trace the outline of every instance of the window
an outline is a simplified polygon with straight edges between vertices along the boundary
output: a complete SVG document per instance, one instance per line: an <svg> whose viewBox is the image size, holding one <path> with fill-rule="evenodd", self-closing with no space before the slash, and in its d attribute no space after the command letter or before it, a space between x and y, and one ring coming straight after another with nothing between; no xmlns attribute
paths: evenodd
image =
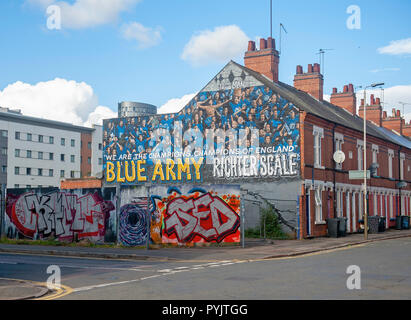
<svg viewBox="0 0 411 320"><path fill-rule="evenodd" d="M71 155L70 159L71 157L71 162L74 163L75 161L75 155Z"/></svg>
<svg viewBox="0 0 411 320"><path fill-rule="evenodd" d="M49 144L54 144L54 138L55 137L51 136L49 138Z"/></svg>
<svg viewBox="0 0 411 320"><path fill-rule="evenodd" d="M335 147L336 151L342 151L342 147L344 143L344 135L339 133L335 133ZM336 169L341 170L342 170L342 163L336 163L335 166Z"/></svg>
<svg viewBox="0 0 411 320"><path fill-rule="evenodd" d="M20 173L20 168L19 167L15 167L15 175L19 175Z"/></svg>
<svg viewBox="0 0 411 320"><path fill-rule="evenodd" d="M2 168L2 173L7 173L7 166L3 165Z"/></svg>
<svg viewBox="0 0 411 320"><path fill-rule="evenodd" d="M32 158L32 151L31 150L27 150L27 158Z"/></svg>
<svg viewBox="0 0 411 320"><path fill-rule="evenodd" d="M32 141L32 134L31 133L27 133L27 141Z"/></svg>
<svg viewBox="0 0 411 320"><path fill-rule="evenodd" d="M49 156L49 160L54 160L54 153L50 153Z"/></svg>
<svg viewBox="0 0 411 320"><path fill-rule="evenodd" d="M314 126L314 132L313 130L314 140L314 167L318 168L322 168L322 140L324 137L324 132L323 128L321 128Z"/></svg>
<svg viewBox="0 0 411 320"><path fill-rule="evenodd" d="M102 145L103 144L99 143L98 148L100 150L102 150Z"/></svg>
<svg viewBox="0 0 411 320"><path fill-rule="evenodd" d="M70 173L70 177L73 178L75 178L75 171L71 171Z"/></svg>
<svg viewBox="0 0 411 320"><path fill-rule="evenodd" d="M71 139L71 147L75 147L75 140L73 139Z"/></svg>
<svg viewBox="0 0 411 320"><path fill-rule="evenodd" d="M88 164L91 164L91 157L88 157Z"/></svg>
<svg viewBox="0 0 411 320"><path fill-rule="evenodd" d="M38 138L38 142L43 143L44 139L43 135L39 135Z"/></svg>
<svg viewBox="0 0 411 320"><path fill-rule="evenodd" d="M31 169L32 168L26 168L26 175L30 176L32 172Z"/></svg>
<svg viewBox="0 0 411 320"><path fill-rule="evenodd" d="M61 161L64 162L65 160L65 155L63 154L61 154Z"/></svg>
<svg viewBox="0 0 411 320"><path fill-rule="evenodd" d="M43 169L38 169L38 176L43 176Z"/></svg>
<svg viewBox="0 0 411 320"><path fill-rule="evenodd" d="M322 211L322 191L319 186L318 188L315 189L315 210L316 222L319 223L323 222Z"/></svg>
<svg viewBox="0 0 411 320"><path fill-rule="evenodd" d="M15 138L16 140L20 140L20 132L15 132Z"/></svg>
<svg viewBox="0 0 411 320"><path fill-rule="evenodd" d="M404 180L404 168L405 154L401 153L400 154L400 180Z"/></svg>
<svg viewBox="0 0 411 320"><path fill-rule="evenodd" d="M31 185L27 185L26 188L31 188Z"/></svg>
<svg viewBox="0 0 411 320"><path fill-rule="evenodd" d="M61 138L61 146L65 146L65 138Z"/></svg>
<svg viewBox="0 0 411 320"><path fill-rule="evenodd" d="M63 178L65 177L65 172L66 171L62 170L60 172L60 177Z"/></svg>
<svg viewBox="0 0 411 320"><path fill-rule="evenodd" d="M38 152L38 159L43 159L43 152Z"/></svg>
<svg viewBox="0 0 411 320"><path fill-rule="evenodd" d="M1 131L1 136L5 138L9 137L8 136L8 131L4 130Z"/></svg>
<svg viewBox="0 0 411 320"><path fill-rule="evenodd" d="M101 158L98 159L98 164L101 165L103 164L103 159Z"/></svg>
<svg viewBox="0 0 411 320"><path fill-rule="evenodd" d="M54 170L53 169L49 169L49 177L53 177L54 175Z"/></svg>
<svg viewBox="0 0 411 320"><path fill-rule="evenodd" d="M18 157L16 158L20 157L20 149L15 149L15 157Z"/></svg>
<svg viewBox="0 0 411 320"><path fill-rule="evenodd" d="M88 146L87 144L88 149L91 149L91 142L88 142Z"/></svg>
<svg viewBox="0 0 411 320"><path fill-rule="evenodd" d="M15 188L19 188L19 184L15 184L14 186Z"/></svg>
<svg viewBox="0 0 411 320"><path fill-rule="evenodd" d="M389 172L388 174L390 179L394 178L393 177L393 167L394 151L390 149L388 151L388 172Z"/></svg>
<svg viewBox="0 0 411 320"><path fill-rule="evenodd" d="M363 160L364 146L364 142L360 140L357 140L357 148L358 170L363 170L364 168Z"/></svg>
<svg viewBox="0 0 411 320"><path fill-rule="evenodd" d="M1 150L1 154L5 156L7 156L7 153L8 149L6 148L2 148Z"/></svg>
<svg viewBox="0 0 411 320"><path fill-rule="evenodd" d="M373 143L372 148L372 164L373 164L377 165L377 166L374 173L375 173L376 176L378 176L378 158L379 149L378 145L374 145Z"/></svg>

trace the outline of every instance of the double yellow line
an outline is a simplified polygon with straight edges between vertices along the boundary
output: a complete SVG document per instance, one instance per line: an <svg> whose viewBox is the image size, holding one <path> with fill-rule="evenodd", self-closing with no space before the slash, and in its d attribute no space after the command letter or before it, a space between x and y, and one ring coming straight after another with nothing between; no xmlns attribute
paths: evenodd
<svg viewBox="0 0 411 320"><path fill-rule="evenodd" d="M46 295L37 299L33 299L36 300L53 300L61 298L70 294L74 291L74 289L70 287L64 285L60 285L60 288L56 290L56 292L50 295ZM47 284L44 283L38 283L43 286Z"/></svg>

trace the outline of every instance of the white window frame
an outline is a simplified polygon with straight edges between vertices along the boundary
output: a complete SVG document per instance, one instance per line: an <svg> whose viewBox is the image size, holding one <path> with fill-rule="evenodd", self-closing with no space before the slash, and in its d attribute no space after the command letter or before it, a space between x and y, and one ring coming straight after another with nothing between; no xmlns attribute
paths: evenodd
<svg viewBox="0 0 411 320"><path fill-rule="evenodd" d="M316 126L315 125L313 130L314 142L314 166L315 168L324 169L322 165L322 140L324 137L324 129Z"/></svg>
<svg viewBox="0 0 411 320"><path fill-rule="evenodd" d="M374 144L373 144L372 147L372 163L376 163L378 166L378 162L379 146ZM378 175L378 168L377 166L375 173L376 172L377 177Z"/></svg>
<svg viewBox="0 0 411 320"><path fill-rule="evenodd" d="M404 180L404 167L405 159L405 155L404 153L400 153L400 180Z"/></svg>
<svg viewBox="0 0 411 320"><path fill-rule="evenodd" d="M364 141L360 140L357 140L357 158L358 170L363 170L364 168Z"/></svg>
<svg viewBox="0 0 411 320"><path fill-rule="evenodd" d="M335 145L335 150L338 151L342 151L343 146L344 142L344 135L336 132L335 135L335 141L334 139ZM335 169L342 170L342 163L338 164L337 162L335 165Z"/></svg>
<svg viewBox="0 0 411 320"><path fill-rule="evenodd" d="M315 220L316 224L321 224L325 223L323 220L323 201L322 203L323 197L322 193L323 191L321 186L315 188L314 193L315 214Z"/></svg>
<svg viewBox="0 0 411 320"><path fill-rule="evenodd" d="M388 149L388 164L389 178L392 179L393 179L393 164L394 154L394 150L390 149Z"/></svg>

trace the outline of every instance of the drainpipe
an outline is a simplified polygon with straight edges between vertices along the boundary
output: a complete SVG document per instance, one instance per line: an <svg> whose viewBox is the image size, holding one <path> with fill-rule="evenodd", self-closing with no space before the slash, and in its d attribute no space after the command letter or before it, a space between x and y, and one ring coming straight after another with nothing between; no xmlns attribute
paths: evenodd
<svg viewBox="0 0 411 320"><path fill-rule="evenodd" d="M400 146L398 153L398 161L399 167L398 165L399 171L399 182L402 182L401 177L401 154L402 146ZM399 191L399 196L398 203L399 201L399 206L396 207L399 208L397 217L402 215L402 208L401 189L402 188L398 187ZM403 171L405 171L405 168L403 168Z"/></svg>
<svg viewBox="0 0 411 320"><path fill-rule="evenodd" d="M333 163L334 168L333 169L333 195L334 193L333 200L333 217L336 218L336 202L337 204L336 197L336 173L335 164ZM337 125L335 124L334 123L333 130L333 156L336 151L335 136L335 129Z"/></svg>

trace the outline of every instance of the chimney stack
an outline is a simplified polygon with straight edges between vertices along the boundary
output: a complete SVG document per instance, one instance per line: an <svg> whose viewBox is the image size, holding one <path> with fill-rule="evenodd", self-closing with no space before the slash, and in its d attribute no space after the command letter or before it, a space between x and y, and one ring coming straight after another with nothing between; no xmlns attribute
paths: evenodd
<svg viewBox="0 0 411 320"><path fill-rule="evenodd" d="M276 49L275 44L275 39L270 37L267 39L260 39L260 47L258 51L254 41L249 41L248 50L245 54L244 61L245 67L264 75L273 81L278 83L279 77L279 53Z"/></svg>
<svg viewBox="0 0 411 320"><path fill-rule="evenodd" d="M392 109L392 115L391 117L387 117L385 112L384 111L384 116L382 122L382 126L386 128L387 129L395 131L400 134L410 136L411 132L411 126L407 125L406 124L404 119L402 118L400 110Z"/></svg>
<svg viewBox="0 0 411 320"><path fill-rule="evenodd" d="M340 107L346 110L352 114L355 115L357 111L357 102L356 95L354 91L354 88L352 84L348 84L350 85L345 85L343 88L343 92L339 93L335 87L333 90L333 94L332 92L330 102L335 105Z"/></svg>
<svg viewBox="0 0 411 320"><path fill-rule="evenodd" d="M362 104L359 109L359 115L362 119L364 116L364 110L366 107L366 119L373 122L380 127L383 126L383 112L380 100L379 98L375 99L374 94L371 94L370 99L370 103L369 105L365 105L363 98L361 101Z"/></svg>
<svg viewBox="0 0 411 320"><path fill-rule="evenodd" d="M323 89L324 81L323 76L321 73L320 66L317 62L313 65L309 63L307 73L303 73L303 69L301 66L297 66L297 72L294 79L294 87L299 90L303 91L310 94L315 98L321 101L323 100Z"/></svg>

